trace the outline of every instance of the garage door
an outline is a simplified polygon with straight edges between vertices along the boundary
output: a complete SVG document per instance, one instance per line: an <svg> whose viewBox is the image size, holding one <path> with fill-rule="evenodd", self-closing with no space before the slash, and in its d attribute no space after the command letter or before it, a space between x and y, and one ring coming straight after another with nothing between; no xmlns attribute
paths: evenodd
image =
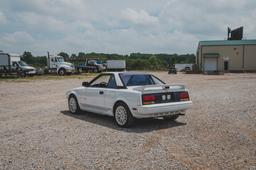
<svg viewBox="0 0 256 170"><path fill-rule="evenodd" d="M204 61L204 71L217 71L217 58L205 58Z"/></svg>

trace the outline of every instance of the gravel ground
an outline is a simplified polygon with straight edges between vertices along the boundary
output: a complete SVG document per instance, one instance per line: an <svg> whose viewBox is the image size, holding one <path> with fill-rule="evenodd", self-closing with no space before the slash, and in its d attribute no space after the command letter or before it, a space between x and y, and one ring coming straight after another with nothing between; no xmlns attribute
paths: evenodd
<svg viewBox="0 0 256 170"><path fill-rule="evenodd" d="M139 120L133 128L127 129L118 128L114 124L112 118L86 113L82 113L78 115L71 115L68 111L65 93L68 89L79 86L83 80L79 79L45 80L36 80L25 82L0 81L0 169L233 169L256 169L256 74L227 74L219 76L195 75L171 75L161 72L153 73L170 84L185 84L190 90L190 94L194 104L192 109L188 110L186 116L180 117L175 123L162 120Z"/></svg>

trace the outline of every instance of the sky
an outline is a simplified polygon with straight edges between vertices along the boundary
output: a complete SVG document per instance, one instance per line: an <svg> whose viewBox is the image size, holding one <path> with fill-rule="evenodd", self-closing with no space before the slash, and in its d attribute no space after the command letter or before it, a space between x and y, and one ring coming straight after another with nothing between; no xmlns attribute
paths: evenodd
<svg viewBox="0 0 256 170"><path fill-rule="evenodd" d="M63 51L70 54L74 53L83 52L87 53L94 52L128 54L133 52L150 53L176 53L180 54L195 53L199 40L224 40L227 36L227 27L236 28L240 26L244 26L244 37L247 39L256 39L256 0L216 0L212 1L200 0L0 0L0 50L7 52L18 53L22 54L25 51L30 51L35 55L46 55L47 51L53 54Z"/></svg>

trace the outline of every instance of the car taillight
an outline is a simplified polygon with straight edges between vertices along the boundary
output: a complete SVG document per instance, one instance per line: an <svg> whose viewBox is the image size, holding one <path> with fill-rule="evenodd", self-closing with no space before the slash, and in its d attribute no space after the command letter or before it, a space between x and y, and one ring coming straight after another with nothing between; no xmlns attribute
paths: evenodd
<svg viewBox="0 0 256 170"><path fill-rule="evenodd" d="M180 101L188 101L189 100L189 96L188 92L180 92L179 95Z"/></svg>
<svg viewBox="0 0 256 170"><path fill-rule="evenodd" d="M143 103L144 105L149 104L154 104L155 103L156 97L153 95L144 95L143 98Z"/></svg>

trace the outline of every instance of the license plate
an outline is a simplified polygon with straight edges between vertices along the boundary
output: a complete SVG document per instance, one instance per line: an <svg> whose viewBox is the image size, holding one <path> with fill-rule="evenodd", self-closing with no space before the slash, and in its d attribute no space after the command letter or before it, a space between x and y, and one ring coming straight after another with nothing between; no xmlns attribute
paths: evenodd
<svg viewBox="0 0 256 170"><path fill-rule="evenodd" d="M165 95L162 95L162 99L163 101L170 100L171 100L171 94L166 94L168 95L163 94Z"/></svg>

